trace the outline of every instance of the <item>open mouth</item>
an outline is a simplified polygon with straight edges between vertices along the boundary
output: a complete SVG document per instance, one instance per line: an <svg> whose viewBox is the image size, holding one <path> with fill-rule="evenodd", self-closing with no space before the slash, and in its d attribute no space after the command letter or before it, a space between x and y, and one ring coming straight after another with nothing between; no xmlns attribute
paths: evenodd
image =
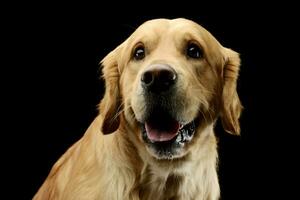
<svg viewBox="0 0 300 200"><path fill-rule="evenodd" d="M184 143L189 141L192 139L195 129L195 122L193 121L185 125L181 124L177 121L172 119L169 121L160 121L158 118L157 120L151 121L147 121L143 124L142 125L142 129L143 135L147 137L147 141L148 140L152 143L161 143L172 142L176 141L177 142Z"/></svg>
<svg viewBox="0 0 300 200"><path fill-rule="evenodd" d="M170 158L177 155L186 142L187 143L192 140L197 126L197 121L195 120L185 124L183 124L164 112L158 112L160 113L153 114L143 123L141 123L141 127L142 135L143 139L159 158L166 158L164 157Z"/></svg>

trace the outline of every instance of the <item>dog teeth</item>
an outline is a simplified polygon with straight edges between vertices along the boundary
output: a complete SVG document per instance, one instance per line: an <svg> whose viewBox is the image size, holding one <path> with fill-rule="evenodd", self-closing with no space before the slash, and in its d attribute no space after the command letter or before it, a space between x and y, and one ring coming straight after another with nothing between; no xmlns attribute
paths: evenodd
<svg viewBox="0 0 300 200"><path fill-rule="evenodd" d="M182 124L181 124L180 125L179 129L181 129L185 126Z"/></svg>

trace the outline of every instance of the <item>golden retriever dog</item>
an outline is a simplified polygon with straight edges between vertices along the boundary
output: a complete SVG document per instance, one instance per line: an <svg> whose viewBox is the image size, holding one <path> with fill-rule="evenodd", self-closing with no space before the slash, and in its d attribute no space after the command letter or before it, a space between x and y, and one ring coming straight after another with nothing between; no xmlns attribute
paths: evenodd
<svg viewBox="0 0 300 200"><path fill-rule="evenodd" d="M185 19L155 19L144 23L125 41L105 57L102 61L106 90L100 105L100 113L92 123L82 138L76 143L56 162L47 178L34 197L35 200L57 199L62 200L81 200L85 199L98 200L212 200L219 199L220 193L217 172L217 162L218 158L216 137L213 128L219 116L226 132L238 135L240 131L239 118L242 108L236 89L240 61L238 53L222 46L209 32L195 22Z"/></svg>

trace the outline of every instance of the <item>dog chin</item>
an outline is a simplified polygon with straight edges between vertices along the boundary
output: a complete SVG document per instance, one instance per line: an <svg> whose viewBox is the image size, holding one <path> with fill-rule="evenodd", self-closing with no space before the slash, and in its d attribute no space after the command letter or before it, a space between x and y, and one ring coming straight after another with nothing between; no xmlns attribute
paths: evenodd
<svg viewBox="0 0 300 200"><path fill-rule="evenodd" d="M161 151L154 147L149 145L148 144L146 148L149 154L156 159L161 160L172 160L181 158L185 156L186 154L186 153L183 147L172 151L173 152L164 150L162 151Z"/></svg>

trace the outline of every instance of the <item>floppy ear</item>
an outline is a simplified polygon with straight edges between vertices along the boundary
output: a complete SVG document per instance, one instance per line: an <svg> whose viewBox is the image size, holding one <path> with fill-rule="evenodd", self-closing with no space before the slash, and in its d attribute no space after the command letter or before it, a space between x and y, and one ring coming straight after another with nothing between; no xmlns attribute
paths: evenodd
<svg viewBox="0 0 300 200"><path fill-rule="evenodd" d="M101 130L103 134L109 134L117 130L119 126L120 122L120 118L118 114L121 104L121 100L119 88L119 76L120 78L118 58L120 53L120 46L114 50L107 55L101 62L103 74L103 77L105 81L105 91L104 96L100 104L100 112L103 117L103 120L101 126Z"/></svg>
<svg viewBox="0 0 300 200"><path fill-rule="evenodd" d="M225 64L223 68L223 88L222 97L221 118L222 124L225 131L235 135L239 135L240 131L239 118L242 110L242 106L238 96L236 88L237 84L238 72L239 74L240 61L239 54L229 49L225 48L224 51Z"/></svg>

